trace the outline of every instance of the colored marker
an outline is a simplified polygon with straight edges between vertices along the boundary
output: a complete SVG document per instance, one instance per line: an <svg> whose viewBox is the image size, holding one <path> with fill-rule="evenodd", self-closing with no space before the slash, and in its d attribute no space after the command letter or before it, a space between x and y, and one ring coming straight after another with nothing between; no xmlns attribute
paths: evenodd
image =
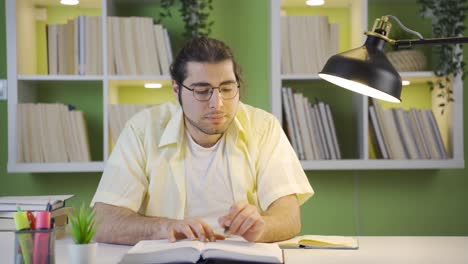
<svg viewBox="0 0 468 264"><path fill-rule="evenodd" d="M25 264L30 264L32 256L31 253L33 247L33 243L31 235L29 232L30 226L27 215L27 212L23 212L18 206L18 211L14 215L14 219L17 232L16 233L17 238L21 249L21 253Z"/></svg>
<svg viewBox="0 0 468 264"><path fill-rule="evenodd" d="M49 263L49 250L50 244L49 246L50 234L49 230L51 225L51 213L48 211L37 211L36 214L36 230L34 238L34 242L33 261L34 264L45 264Z"/></svg>

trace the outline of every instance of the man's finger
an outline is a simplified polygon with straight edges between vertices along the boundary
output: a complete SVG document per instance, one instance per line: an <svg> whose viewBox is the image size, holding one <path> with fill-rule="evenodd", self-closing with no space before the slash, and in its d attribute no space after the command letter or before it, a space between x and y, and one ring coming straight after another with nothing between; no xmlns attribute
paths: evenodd
<svg viewBox="0 0 468 264"><path fill-rule="evenodd" d="M196 237L192 231L192 230L189 225L188 225L184 223L185 224L181 224L180 229L179 231L185 235L189 240L195 240L196 238Z"/></svg>
<svg viewBox="0 0 468 264"><path fill-rule="evenodd" d="M168 234L168 240L171 242L175 242L176 240L173 228L170 228Z"/></svg>
<svg viewBox="0 0 468 264"><path fill-rule="evenodd" d="M234 219L236 219L241 212L247 208L249 204L245 202L240 202L236 204L235 204L232 206L231 206L229 214L225 217L223 226L228 227L231 231L231 227L233 224Z"/></svg>
<svg viewBox="0 0 468 264"><path fill-rule="evenodd" d="M237 234L240 234L238 235L243 236L245 233L253 228L257 221L261 220L256 217L251 217L253 216L246 218L245 220L239 228Z"/></svg>
<svg viewBox="0 0 468 264"><path fill-rule="evenodd" d="M225 236L221 234L217 233L214 233L214 236L216 240L225 240Z"/></svg>
<svg viewBox="0 0 468 264"><path fill-rule="evenodd" d="M212 242L216 241L216 240L213 229L206 223L202 221L201 220L201 225L203 226L206 236L207 239Z"/></svg>
<svg viewBox="0 0 468 264"><path fill-rule="evenodd" d="M239 229L245 220L253 214L256 212L250 207L246 207L248 208L245 208L237 214L230 224L228 234L238 234Z"/></svg>
<svg viewBox="0 0 468 264"><path fill-rule="evenodd" d="M206 237L205 235L205 231L201 223L195 220L191 221L189 221L189 225L190 227L194 232L200 241L204 242Z"/></svg>

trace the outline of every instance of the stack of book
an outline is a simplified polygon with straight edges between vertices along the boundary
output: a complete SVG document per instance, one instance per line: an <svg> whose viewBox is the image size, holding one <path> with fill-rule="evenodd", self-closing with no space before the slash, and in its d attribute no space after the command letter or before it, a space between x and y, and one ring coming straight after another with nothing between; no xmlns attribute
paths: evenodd
<svg viewBox="0 0 468 264"><path fill-rule="evenodd" d="M13 217L18 207L23 211L37 211L46 210L47 204L49 202L52 206L51 216L54 224L54 230L56 239L64 238L66 231L66 226L68 223L68 217L72 212L72 208L64 206L66 201L74 195L45 195L43 196L0 196L0 231L15 231L15 223Z"/></svg>
<svg viewBox="0 0 468 264"><path fill-rule="evenodd" d="M318 160L341 159L341 153L331 110L330 106L324 102L318 101L312 105L310 101L300 93L293 93L292 88L283 87L282 90L282 99L285 119L286 132L300 160Z"/></svg>
<svg viewBox="0 0 468 264"><path fill-rule="evenodd" d="M281 29L281 72L284 74L317 74L323 67L329 57L334 54L338 53L339 33L339 25L334 23L330 24L327 16L283 16L280 23Z"/></svg>
<svg viewBox="0 0 468 264"><path fill-rule="evenodd" d="M373 139L373 144L377 154L378 158L387 159L448 159L449 157L441 136L440 131L432 111L430 110L416 109L412 108L408 111L400 108L383 109L381 105L373 98L373 105L369 106L369 110L371 129L371 135Z"/></svg>
<svg viewBox="0 0 468 264"><path fill-rule="evenodd" d="M84 162L91 161L88 138L84 113L80 111L70 111L68 106L61 104L25 103L23 104L18 104L17 113L17 145L17 162L33 163L56 162Z"/></svg>
<svg viewBox="0 0 468 264"><path fill-rule="evenodd" d="M172 53L171 44L168 32L162 25L157 24L153 25L153 19L148 17L107 17L108 49L107 57L109 70L109 75L169 75L169 66L172 62Z"/></svg>

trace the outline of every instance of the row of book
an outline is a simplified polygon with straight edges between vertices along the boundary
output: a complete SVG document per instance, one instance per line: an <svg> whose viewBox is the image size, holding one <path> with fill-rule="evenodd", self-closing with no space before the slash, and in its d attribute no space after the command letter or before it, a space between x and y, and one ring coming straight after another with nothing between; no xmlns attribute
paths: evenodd
<svg viewBox="0 0 468 264"><path fill-rule="evenodd" d="M317 74L323 67L330 56L338 53L339 35L339 25L334 23L329 23L327 16L282 16L280 21L281 31L281 72L284 74Z"/></svg>
<svg viewBox="0 0 468 264"><path fill-rule="evenodd" d="M292 88L284 87L282 90L282 100L286 125L286 132L296 153L297 153L300 160L318 160L341 159L341 153L331 110L330 106L323 102L319 101L313 104L300 93L293 93Z"/></svg>
<svg viewBox="0 0 468 264"><path fill-rule="evenodd" d="M383 109L377 101L373 98L373 105L369 106L369 112L372 129L371 134L378 158L389 159L447 159L449 158L438 126L432 110L425 110L412 108L408 111L401 108L397 108Z"/></svg>
<svg viewBox="0 0 468 264"><path fill-rule="evenodd" d="M136 104L110 104L109 107L109 123L110 133L113 144L117 143L117 140L127 121L134 115L144 109L152 105Z"/></svg>
<svg viewBox="0 0 468 264"><path fill-rule="evenodd" d="M107 51L108 73L112 75L169 75L169 67L173 59L171 44L168 32L162 25L153 24L153 19L149 17L107 17ZM48 73L52 75L98 75L103 73L102 52L102 21L100 16L79 16L63 24L47 24Z"/></svg>
<svg viewBox="0 0 468 264"><path fill-rule="evenodd" d="M48 64L48 73L52 75L98 75L103 73L102 54L102 22L101 17L95 16L80 16L66 22L66 24L47 24L47 42Z"/></svg>
<svg viewBox="0 0 468 264"><path fill-rule="evenodd" d="M169 75L169 66L172 62L173 57L172 53L171 44L168 32L162 25L157 24L153 24L153 19L148 17L107 17L108 47L108 58L109 74L114 75Z"/></svg>
<svg viewBox="0 0 468 264"><path fill-rule="evenodd" d="M27 103L20 103L17 108L17 162L34 163L63 162L86 162L91 160L85 117L83 111L70 110L69 106L61 104Z"/></svg>

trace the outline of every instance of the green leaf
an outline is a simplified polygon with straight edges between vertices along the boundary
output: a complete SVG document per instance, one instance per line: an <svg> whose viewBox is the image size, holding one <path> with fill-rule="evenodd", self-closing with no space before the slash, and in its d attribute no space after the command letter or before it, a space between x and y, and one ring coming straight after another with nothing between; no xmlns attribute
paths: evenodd
<svg viewBox="0 0 468 264"><path fill-rule="evenodd" d="M83 203L79 209L74 208L73 213L69 216L71 228L71 234L73 239L75 243L80 244L86 244L90 242L96 233L94 216L95 218L95 211L90 208Z"/></svg>

